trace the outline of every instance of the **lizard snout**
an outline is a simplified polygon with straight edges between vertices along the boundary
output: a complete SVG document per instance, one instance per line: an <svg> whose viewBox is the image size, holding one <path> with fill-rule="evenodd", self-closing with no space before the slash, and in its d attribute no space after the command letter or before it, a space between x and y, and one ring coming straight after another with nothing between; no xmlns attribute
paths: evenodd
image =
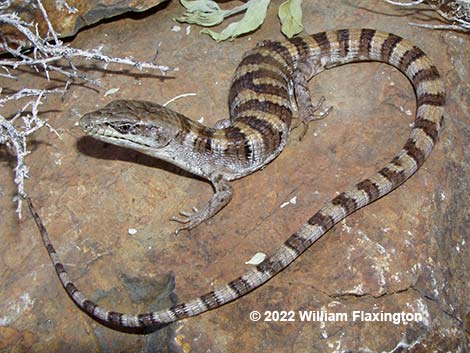
<svg viewBox="0 0 470 353"><path fill-rule="evenodd" d="M89 114L85 114L79 121L79 125L84 132L88 132L92 130L94 126L94 120Z"/></svg>

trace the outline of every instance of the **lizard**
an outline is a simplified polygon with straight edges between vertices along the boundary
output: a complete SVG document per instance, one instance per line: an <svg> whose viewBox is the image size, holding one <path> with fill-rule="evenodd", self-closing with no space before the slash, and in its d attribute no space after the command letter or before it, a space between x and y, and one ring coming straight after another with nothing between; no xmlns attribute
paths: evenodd
<svg viewBox="0 0 470 353"><path fill-rule="evenodd" d="M303 224L271 255L239 277L203 295L160 311L133 315L108 310L91 301L74 285L52 245L45 227L34 208L31 199L27 198L28 204L62 285L78 307L96 320L117 329L157 329L181 319L197 315L237 299L259 287L287 267L318 239L348 215L389 193L414 174L428 157L440 134L444 115L445 89L437 69L421 49L397 35L372 29L341 29L279 41L263 41L245 54L234 74L229 94L230 119L222 122L213 128L207 127L165 107L149 102L122 100L111 102L102 109L84 115L79 123L84 132L100 140L134 149L174 164L190 172L211 181L216 192L205 207L192 213L183 212L176 220L183 223L183 229L191 229L214 215L229 202L232 192L230 180L240 178L264 167L281 152L294 125L292 121L296 113L303 125L325 115L316 112L322 101L312 104L306 81L326 69L353 62L376 61L387 63L399 69L412 83L416 96L416 116L406 143L396 156L375 174L334 197Z"/></svg>

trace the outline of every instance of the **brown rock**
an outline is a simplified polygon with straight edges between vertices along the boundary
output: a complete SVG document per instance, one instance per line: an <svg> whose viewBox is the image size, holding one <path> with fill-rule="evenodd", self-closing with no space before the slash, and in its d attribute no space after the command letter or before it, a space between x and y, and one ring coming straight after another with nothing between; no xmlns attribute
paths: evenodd
<svg viewBox="0 0 470 353"><path fill-rule="evenodd" d="M82 28L96 23L101 20L111 18L127 12L142 12L158 5L167 0L111 0L107 1L101 0L69 0L65 3L69 5L71 9L67 8L63 1L47 0L42 0L42 4L47 12L48 16L53 28L60 37L68 37L76 34ZM41 36L45 38L48 32L48 27L43 15L35 1L14 0L9 8L4 11L17 13L19 17L28 23L33 23L38 24L38 29ZM10 40L18 41L25 38L9 26L0 26L0 31L4 32ZM34 33L34 27L30 28Z"/></svg>

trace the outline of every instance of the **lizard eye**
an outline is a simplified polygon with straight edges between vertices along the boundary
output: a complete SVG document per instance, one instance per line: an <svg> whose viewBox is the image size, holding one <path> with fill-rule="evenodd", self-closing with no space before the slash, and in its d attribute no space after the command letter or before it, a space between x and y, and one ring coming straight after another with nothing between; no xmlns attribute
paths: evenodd
<svg viewBox="0 0 470 353"><path fill-rule="evenodd" d="M129 133L132 129L132 126L129 124L115 124L117 125L112 125L113 128L120 133L125 134Z"/></svg>

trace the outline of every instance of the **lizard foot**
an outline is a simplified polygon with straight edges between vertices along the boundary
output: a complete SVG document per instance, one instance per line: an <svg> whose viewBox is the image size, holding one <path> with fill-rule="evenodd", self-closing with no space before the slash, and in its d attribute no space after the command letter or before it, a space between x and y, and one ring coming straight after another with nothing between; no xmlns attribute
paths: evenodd
<svg viewBox="0 0 470 353"><path fill-rule="evenodd" d="M183 211L179 212L179 216L172 217L171 220L184 224L176 230L176 234L183 230L190 230L196 227L203 222L209 219L218 212L226 205L227 205L231 198L233 193L233 189L229 183L230 182L220 174L214 174L210 179L214 187L215 192L207 204L200 210L194 207L192 208L192 212L187 212Z"/></svg>
<svg viewBox="0 0 470 353"><path fill-rule="evenodd" d="M325 110L318 112L325 100L325 96L321 96L319 101L314 104L312 103L309 105L300 109L298 117L298 123L292 128L296 128L302 125L302 131L299 137L299 141L303 139L307 132L308 128L308 124L313 121L323 119L333 110L333 106L328 106Z"/></svg>
<svg viewBox="0 0 470 353"><path fill-rule="evenodd" d="M203 215L195 206L192 209L193 212L180 211L178 216L174 216L169 220L175 221L182 224L184 224L175 231L175 235L176 234L183 230L190 230L194 228L207 219L205 215Z"/></svg>

